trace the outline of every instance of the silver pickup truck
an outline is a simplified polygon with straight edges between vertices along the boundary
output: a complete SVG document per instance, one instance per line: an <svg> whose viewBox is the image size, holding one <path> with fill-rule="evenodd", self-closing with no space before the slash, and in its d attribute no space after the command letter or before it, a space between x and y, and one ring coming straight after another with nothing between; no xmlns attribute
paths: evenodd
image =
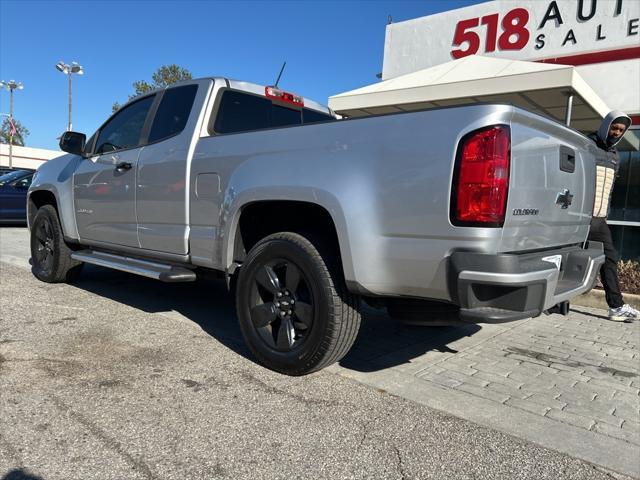
<svg viewBox="0 0 640 480"><path fill-rule="evenodd" d="M87 262L169 282L193 281L200 272L215 271L225 276L235 294L238 319L247 344L261 364L294 376L316 371L342 358L351 348L360 326L360 302L386 307L392 316L421 319L428 324L454 312L458 321L478 323L518 320L566 306L571 298L590 289L603 258L602 244L586 243L594 195L596 145L580 133L540 116L509 105L476 105L343 120L315 102L275 88L221 78L208 78L185 82L134 99L109 118L88 141L82 133L65 132L59 145L67 154L40 167L27 194L33 273L43 282L71 282Z"/></svg>

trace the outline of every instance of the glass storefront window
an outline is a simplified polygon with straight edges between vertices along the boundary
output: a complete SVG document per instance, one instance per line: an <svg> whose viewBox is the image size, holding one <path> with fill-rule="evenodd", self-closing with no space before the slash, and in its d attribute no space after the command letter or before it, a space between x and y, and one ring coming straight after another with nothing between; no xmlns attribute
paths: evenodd
<svg viewBox="0 0 640 480"><path fill-rule="evenodd" d="M614 245L619 255L621 260L629 260L640 261L640 226L631 226L609 225L612 235Z"/></svg>
<svg viewBox="0 0 640 480"><path fill-rule="evenodd" d="M623 260L633 260L640 261L640 151L619 151L620 167L618 176L612 193L611 206L608 218L615 246ZM624 224L615 224L618 222L624 222Z"/></svg>

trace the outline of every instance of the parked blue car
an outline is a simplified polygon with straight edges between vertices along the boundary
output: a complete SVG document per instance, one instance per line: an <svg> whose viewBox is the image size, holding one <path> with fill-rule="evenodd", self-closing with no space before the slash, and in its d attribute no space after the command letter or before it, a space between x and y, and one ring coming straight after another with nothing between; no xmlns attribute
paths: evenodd
<svg viewBox="0 0 640 480"><path fill-rule="evenodd" d="M33 178L34 170L15 170L0 176L0 223L26 223L26 204L27 192Z"/></svg>

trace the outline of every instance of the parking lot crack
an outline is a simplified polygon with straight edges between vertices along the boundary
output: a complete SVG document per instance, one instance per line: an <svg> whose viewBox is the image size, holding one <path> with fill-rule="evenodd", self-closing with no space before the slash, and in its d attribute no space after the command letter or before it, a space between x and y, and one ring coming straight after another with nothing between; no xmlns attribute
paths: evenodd
<svg viewBox="0 0 640 480"><path fill-rule="evenodd" d="M118 455L135 470L140 472L145 479L152 480L158 479L153 473L148 465L138 458L130 454L121 443L111 437L103 430L90 420L68 406L57 397L52 395L51 398L54 405L62 412L68 414L70 418L74 420L83 426L99 440Z"/></svg>
<svg viewBox="0 0 640 480"><path fill-rule="evenodd" d="M397 460L397 467L398 471L401 476L401 479L405 480L406 479L406 475L404 469L403 460L400 451L397 446L394 445L393 448L395 452Z"/></svg>

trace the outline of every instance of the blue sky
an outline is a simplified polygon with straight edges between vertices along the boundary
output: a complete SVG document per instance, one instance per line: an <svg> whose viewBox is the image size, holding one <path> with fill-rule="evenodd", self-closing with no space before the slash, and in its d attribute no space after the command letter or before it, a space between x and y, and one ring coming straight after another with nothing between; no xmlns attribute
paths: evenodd
<svg viewBox="0 0 640 480"><path fill-rule="evenodd" d="M174 63L190 70L194 77L217 75L264 84L273 84L283 61L288 62L279 86L323 103L327 102L328 96L376 82L375 74L382 71L385 28L389 14L397 22L482 2L478 0L368 1L173 1L123 1L60 1L0 0L0 79L21 81L26 88L14 93L14 116L31 131L26 140L27 146L57 149L57 137L67 128L67 78L53 67L59 60L79 62L85 69L85 76L73 76L73 129L90 134L110 115L113 102L124 102L133 91L132 84L135 80L150 80L152 74L159 66ZM4 89L0 95L0 113L9 113L9 93Z"/></svg>

